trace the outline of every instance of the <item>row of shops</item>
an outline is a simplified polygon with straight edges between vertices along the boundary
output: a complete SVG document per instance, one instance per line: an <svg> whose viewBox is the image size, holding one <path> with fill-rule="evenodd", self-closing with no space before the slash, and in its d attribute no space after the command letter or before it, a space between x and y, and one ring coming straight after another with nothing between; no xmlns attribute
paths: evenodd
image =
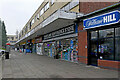
<svg viewBox="0 0 120 80"><path fill-rule="evenodd" d="M59 29L53 32L51 32L43 36L38 37L34 39L29 40L25 42L22 42L20 46L20 47L22 51L22 52L31 53L36 53L40 55L44 55L48 56L52 58L65 60L73 62L78 62L78 40L77 35L78 37L77 31L77 27L79 27L75 24L71 24L73 25L70 25L66 27Z"/></svg>
<svg viewBox="0 0 120 80"><path fill-rule="evenodd" d="M118 7L114 7L116 8L108 8L108 11L106 8L106 12L104 9L100 11L86 15L82 17L78 18L78 19L75 23L48 33L36 38L32 40L29 40L23 43L22 43L21 47L23 48L23 51L25 47L27 52L40 54L38 55L44 55L48 56L52 58L65 60L73 62L79 62L87 64L106 68L119 69L120 59L120 12Z"/></svg>

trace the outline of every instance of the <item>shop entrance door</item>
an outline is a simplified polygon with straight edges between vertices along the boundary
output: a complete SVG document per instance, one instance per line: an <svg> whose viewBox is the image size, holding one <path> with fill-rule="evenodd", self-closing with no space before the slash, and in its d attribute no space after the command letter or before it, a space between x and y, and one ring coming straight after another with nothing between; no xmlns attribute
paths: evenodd
<svg viewBox="0 0 120 80"><path fill-rule="evenodd" d="M97 59L98 59L97 55L98 51L98 44L99 46L98 41L98 31L94 31L90 32L90 50L88 54L89 58L88 56L88 64L95 66L97 66L98 62Z"/></svg>

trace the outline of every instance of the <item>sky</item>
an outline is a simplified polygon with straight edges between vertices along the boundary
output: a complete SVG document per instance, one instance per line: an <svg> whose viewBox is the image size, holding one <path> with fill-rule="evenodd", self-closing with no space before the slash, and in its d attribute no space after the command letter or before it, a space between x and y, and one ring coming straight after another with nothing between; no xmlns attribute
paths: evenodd
<svg viewBox="0 0 120 80"><path fill-rule="evenodd" d="M6 27L7 35L15 35L17 30L19 31L24 27L27 22L38 8L40 6L43 1L44 0L0 0L0 16L1 20L5 22Z"/></svg>

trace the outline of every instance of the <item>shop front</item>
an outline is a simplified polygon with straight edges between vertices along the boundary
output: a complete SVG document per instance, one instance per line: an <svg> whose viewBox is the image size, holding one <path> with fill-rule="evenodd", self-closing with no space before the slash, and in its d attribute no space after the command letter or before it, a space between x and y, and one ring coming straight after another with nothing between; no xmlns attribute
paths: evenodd
<svg viewBox="0 0 120 80"><path fill-rule="evenodd" d="M73 38L62 39L61 42L61 59L64 60L70 61L72 62L76 62L79 60L77 59L78 53L78 41L77 37L73 37Z"/></svg>
<svg viewBox="0 0 120 80"><path fill-rule="evenodd" d="M84 24L83 24L86 30L87 30L88 46L88 64L91 65L107 68L117 69L119 68L120 60L120 21L119 23L120 19L120 12L117 10L113 11L110 11L106 13L101 14L94 17L89 18L84 20Z"/></svg>
<svg viewBox="0 0 120 80"><path fill-rule="evenodd" d="M42 37L39 37L35 38L35 48L36 46L35 50L37 54L42 55L43 55L43 48Z"/></svg>
<svg viewBox="0 0 120 80"><path fill-rule="evenodd" d="M44 55L54 58L55 54L55 41L51 41L49 42L45 42L43 46L44 46Z"/></svg>
<svg viewBox="0 0 120 80"><path fill-rule="evenodd" d="M32 53L33 48L33 44L31 39L27 41L26 42L26 48L25 46L26 50L26 53Z"/></svg>
<svg viewBox="0 0 120 80"><path fill-rule="evenodd" d="M32 39L32 53L36 53L36 46L35 39Z"/></svg>
<svg viewBox="0 0 120 80"><path fill-rule="evenodd" d="M26 42L22 42L21 44L20 42L20 46L21 52L25 52L25 48Z"/></svg>
<svg viewBox="0 0 120 80"><path fill-rule="evenodd" d="M56 59L60 59L69 61L76 62L78 61L77 55L78 51L78 47L77 42L78 44L77 33L77 25L74 24L63 28L47 34L45 36L44 34L44 39L43 41L45 46L44 49L44 51L47 53L45 54Z"/></svg>

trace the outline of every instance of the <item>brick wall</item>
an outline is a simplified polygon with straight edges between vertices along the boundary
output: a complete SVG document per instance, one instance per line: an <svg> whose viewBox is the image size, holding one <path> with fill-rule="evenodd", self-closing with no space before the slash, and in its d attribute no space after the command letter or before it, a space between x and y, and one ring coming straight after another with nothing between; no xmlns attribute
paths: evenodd
<svg viewBox="0 0 120 80"><path fill-rule="evenodd" d="M84 47L87 46L87 31L85 30L83 30L83 23L81 23L83 22L79 23L78 32L79 30L78 35L78 54L79 58L78 58L80 62L87 64L87 48Z"/></svg>
<svg viewBox="0 0 120 80"><path fill-rule="evenodd" d="M107 68L116 69L120 69L120 62L116 61L104 60L98 60L98 66L100 67Z"/></svg>
<svg viewBox="0 0 120 80"><path fill-rule="evenodd" d="M115 4L115 2L80 2L80 12L86 14L90 13L97 10L104 8L111 5Z"/></svg>
<svg viewBox="0 0 120 80"><path fill-rule="evenodd" d="M84 47L87 46L87 31L85 30L83 30L83 22L80 22L78 28L78 54L79 58L78 58L81 63L83 63L87 64L88 62L87 55L88 57L87 53L88 55L87 48ZM80 13L82 13L87 14L92 12L103 8L111 5L116 4L113 2L80 2ZM104 66L100 61L99 64L99 65L103 65Z"/></svg>

